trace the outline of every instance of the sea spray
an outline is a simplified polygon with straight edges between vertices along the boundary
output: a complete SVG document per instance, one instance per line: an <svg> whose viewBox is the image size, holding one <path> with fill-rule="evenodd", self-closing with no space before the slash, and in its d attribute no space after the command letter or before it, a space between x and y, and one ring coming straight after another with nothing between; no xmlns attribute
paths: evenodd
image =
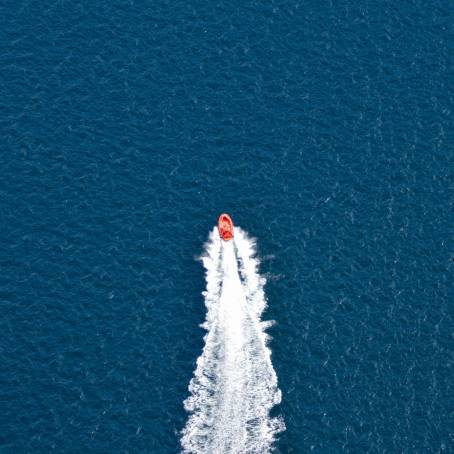
<svg viewBox="0 0 454 454"><path fill-rule="evenodd" d="M207 331L204 338L205 344L202 354L197 361L197 366L189 386L190 396L183 402L190 415L182 433L181 444L184 453L227 454L237 454L268 453L272 448L276 434L286 429L282 419L270 417L270 409L281 401L281 393L277 385L277 378L271 362L271 352L267 346L267 335L264 330L272 323L261 321L261 315L267 304L263 289L265 281L258 273L258 261L255 257L255 243L240 228L236 228L234 241L221 241L215 228L211 233L202 259L206 272L206 290L204 294L207 313L203 326Z"/></svg>

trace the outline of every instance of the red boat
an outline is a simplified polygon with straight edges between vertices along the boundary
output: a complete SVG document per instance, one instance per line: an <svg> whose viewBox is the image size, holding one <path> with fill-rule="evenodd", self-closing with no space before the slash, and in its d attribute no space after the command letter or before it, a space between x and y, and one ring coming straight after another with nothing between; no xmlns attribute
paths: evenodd
<svg viewBox="0 0 454 454"><path fill-rule="evenodd" d="M229 215L228 215L224 213L220 215L218 222L218 228L220 237L225 241L228 241L233 239L234 233L234 228L232 220Z"/></svg>

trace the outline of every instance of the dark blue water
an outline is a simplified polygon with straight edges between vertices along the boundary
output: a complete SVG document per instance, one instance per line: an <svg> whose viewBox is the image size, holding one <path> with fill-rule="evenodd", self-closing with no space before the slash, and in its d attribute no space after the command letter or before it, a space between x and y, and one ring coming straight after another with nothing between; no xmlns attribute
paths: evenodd
<svg viewBox="0 0 454 454"><path fill-rule="evenodd" d="M276 320L270 346L284 401L275 411L284 417L287 428L275 445L280 453L324 452L419 453L454 452L453 223L454 154L453 141L453 4L445 1L321 2L80 1L8 1L0 5L0 264L0 452L91 452L176 453L187 416L182 405L202 344L204 268L195 260L220 212L229 212L236 223L257 238L269 305L265 318Z"/></svg>

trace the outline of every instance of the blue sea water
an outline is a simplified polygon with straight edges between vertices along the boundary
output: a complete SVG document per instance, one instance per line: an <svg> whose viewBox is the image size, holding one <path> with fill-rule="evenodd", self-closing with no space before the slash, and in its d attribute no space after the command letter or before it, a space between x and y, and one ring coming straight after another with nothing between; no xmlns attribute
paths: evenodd
<svg viewBox="0 0 454 454"><path fill-rule="evenodd" d="M197 258L220 212L229 212L235 222L256 238L268 303L266 318L276 320L269 343L283 401L274 411L285 419L286 429L275 444L277 453L395 453L454 453L453 222L454 155L453 140L453 3L444 1L229 1L7 1L0 4L0 264L0 453L67 452L177 453L187 415L182 404L202 346L204 270Z"/></svg>

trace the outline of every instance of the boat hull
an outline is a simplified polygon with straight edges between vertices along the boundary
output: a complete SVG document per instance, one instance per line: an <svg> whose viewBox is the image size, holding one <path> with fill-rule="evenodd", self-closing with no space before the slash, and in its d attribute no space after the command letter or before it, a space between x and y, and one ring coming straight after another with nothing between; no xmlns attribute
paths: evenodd
<svg viewBox="0 0 454 454"><path fill-rule="evenodd" d="M220 237L225 241L229 241L233 239L234 235L234 228L232 220L229 215L228 215L224 213L220 215L218 222L218 228Z"/></svg>

